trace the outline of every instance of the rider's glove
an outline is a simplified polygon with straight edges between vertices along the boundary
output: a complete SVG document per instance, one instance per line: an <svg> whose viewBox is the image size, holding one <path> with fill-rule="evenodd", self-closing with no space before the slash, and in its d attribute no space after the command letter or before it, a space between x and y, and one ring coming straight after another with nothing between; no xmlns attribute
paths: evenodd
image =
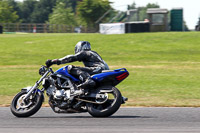
<svg viewBox="0 0 200 133"><path fill-rule="evenodd" d="M55 60L47 60L45 64L46 64L47 67L49 67L54 64L60 65L61 63L61 61L57 59L53 59Z"/></svg>
<svg viewBox="0 0 200 133"><path fill-rule="evenodd" d="M52 60L50 60L48 59L45 63L47 67L50 67L52 64L53 66L53 64Z"/></svg>

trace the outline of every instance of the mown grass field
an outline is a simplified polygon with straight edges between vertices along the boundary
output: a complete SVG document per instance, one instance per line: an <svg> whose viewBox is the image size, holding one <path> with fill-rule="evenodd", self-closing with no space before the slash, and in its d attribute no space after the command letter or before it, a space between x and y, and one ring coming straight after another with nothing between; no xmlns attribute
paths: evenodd
<svg viewBox="0 0 200 133"><path fill-rule="evenodd" d="M9 34L0 35L0 104L9 104L13 96L23 87L33 85L40 76L37 71L44 62L48 59L60 58L66 55L74 53L74 47L77 42L81 40L91 41L92 49L98 52L109 65L111 69L121 68L126 67L130 73L130 75L127 79L117 86L121 91L123 95L129 98L129 100L126 105L129 106L191 106L200 107L200 46L200 33L196 32L168 32L164 33L141 33L135 34L113 35L89 34ZM55 70L62 66L53 66L54 70ZM80 63L72 63L76 65L83 65Z"/></svg>

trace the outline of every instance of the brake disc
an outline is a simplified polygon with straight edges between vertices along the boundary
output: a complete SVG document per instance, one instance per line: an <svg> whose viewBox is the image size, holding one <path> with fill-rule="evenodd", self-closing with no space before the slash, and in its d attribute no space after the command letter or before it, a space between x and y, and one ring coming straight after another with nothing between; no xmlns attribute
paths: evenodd
<svg viewBox="0 0 200 133"><path fill-rule="evenodd" d="M17 107L16 105L17 110L28 108L32 103L33 102L25 103L24 98L26 95L26 94L22 95L17 101Z"/></svg>

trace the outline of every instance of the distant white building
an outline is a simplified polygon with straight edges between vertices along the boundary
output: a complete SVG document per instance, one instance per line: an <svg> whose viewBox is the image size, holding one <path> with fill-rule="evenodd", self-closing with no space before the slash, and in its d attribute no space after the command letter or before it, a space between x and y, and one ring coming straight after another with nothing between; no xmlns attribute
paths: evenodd
<svg viewBox="0 0 200 133"><path fill-rule="evenodd" d="M100 28L100 33L103 34L124 34L125 32L125 24L123 23L106 23L98 25L100 26L99 30Z"/></svg>

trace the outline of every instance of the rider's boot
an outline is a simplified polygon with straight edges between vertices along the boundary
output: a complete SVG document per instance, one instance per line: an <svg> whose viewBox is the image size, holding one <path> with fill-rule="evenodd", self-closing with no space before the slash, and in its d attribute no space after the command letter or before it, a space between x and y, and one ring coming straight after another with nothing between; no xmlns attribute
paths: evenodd
<svg viewBox="0 0 200 133"><path fill-rule="evenodd" d="M97 84L94 82L95 81L90 78L88 78L84 81L86 82L81 83L83 84L78 85L78 88L84 89L89 88L91 88L95 86Z"/></svg>
<svg viewBox="0 0 200 133"><path fill-rule="evenodd" d="M79 79L84 83L82 83L76 87L80 90L75 91L75 93L80 94L78 95L83 94L84 94L88 93L88 89L91 88L93 88L96 84L94 80L92 79L91 78L89 74L84 73L84 76L82 73L79 77Z"/></svg>

